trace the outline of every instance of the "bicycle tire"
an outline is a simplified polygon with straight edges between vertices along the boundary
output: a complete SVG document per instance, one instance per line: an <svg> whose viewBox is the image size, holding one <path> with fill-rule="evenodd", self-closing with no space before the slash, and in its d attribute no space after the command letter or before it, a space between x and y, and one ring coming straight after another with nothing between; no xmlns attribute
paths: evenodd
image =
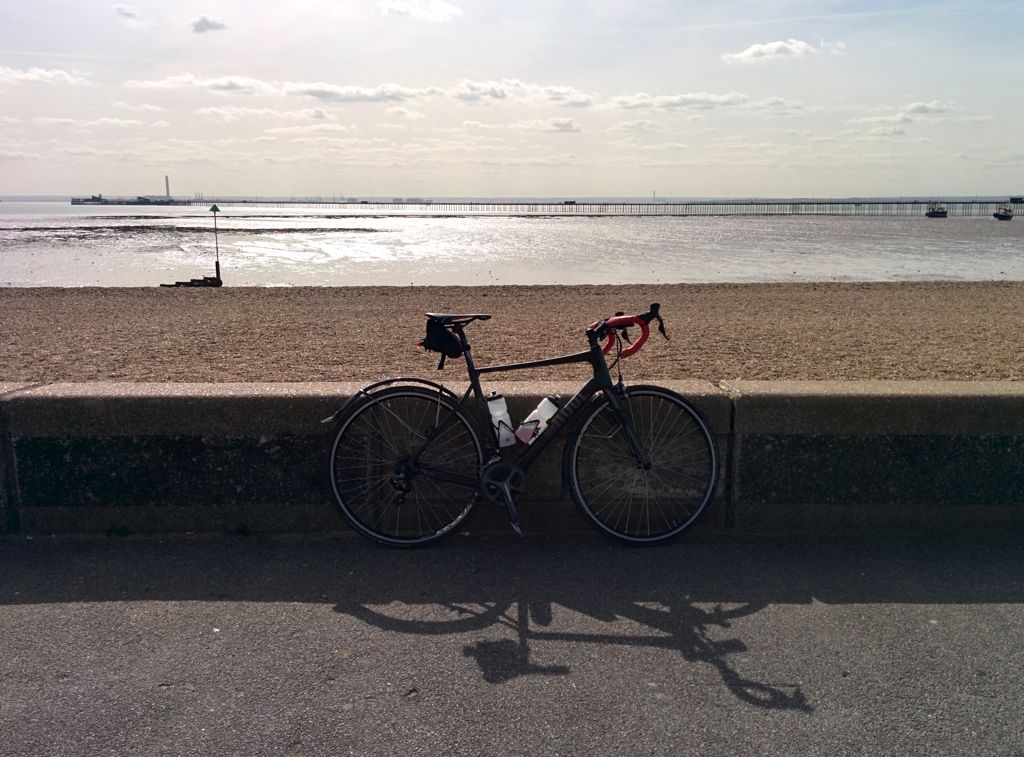
<svg viewBox="0 0 1024 757"><path fill-rule="evenodd" d="M718 456L713 434L699 412L685 398L670 390L655 386L635 386L625 388L624 394L639 436L647 447L652 467L647 471L635 461L621 423L607 398L598 398L567 439L564 462L565 473L573 499L581 511L598 530L617 540L635 545L663 543L679 535L695 522L713 498L718 476Z"/></svg>
<svg viewBox="0 0 1024 757"><path fill-rule="evenodd" d="M465 522L476 506L478 487L444 481L427 474L414 474L402 480L405 492L393 484L396 472L426 440L432 428L439 431L417 460L438 472L463 475L478 480L484 454L480 436L467 414L446 395L418 387L399 386L376 392L355 405L339 419L329 458L331 488L340 513L357 532L378 543L401 547L425 546L449 535Z"/></svg>

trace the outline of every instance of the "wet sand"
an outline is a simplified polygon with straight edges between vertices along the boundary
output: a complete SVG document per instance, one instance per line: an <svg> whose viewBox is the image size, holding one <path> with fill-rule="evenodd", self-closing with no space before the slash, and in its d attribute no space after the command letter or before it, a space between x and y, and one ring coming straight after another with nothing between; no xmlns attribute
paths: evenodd
<svg viewBox="0 0 1024 757"><path fill-rule="evenodd" d="M633 382L691 378L708 379L853 380L857 379L1024 380L1024 282L1004 283L924 283L699 285L281 288L163 289L158 288L0 289L0 381L25 382L82 381L234 382L361 381L402 374L436 375L437 357L414 346L423 334L425 312L489 312L494 319L468 327L478 365L562 355L585 348L582 332L587 323L618 311L641 312L653 301L661 302L671 341L654 334L640 354L623 361L625 378ZM576 379L585 376L585 367L555 367L501 377L509 379ZM445 369L449 380L465 377L462 360L452 360Z"/></svg>

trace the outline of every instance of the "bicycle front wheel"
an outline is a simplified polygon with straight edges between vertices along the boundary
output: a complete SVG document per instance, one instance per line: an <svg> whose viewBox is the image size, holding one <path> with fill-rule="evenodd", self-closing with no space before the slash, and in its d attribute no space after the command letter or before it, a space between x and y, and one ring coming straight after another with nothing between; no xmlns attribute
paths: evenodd
<svg viewBox="0 0 1024 757"><path fill-rule="evenodd" d="M439 393L416 387L395 387L377 393L359 403L341 419L330 453L331 486L340 512L360 534L388 546L418 546L434 542L455 531L469 517L475 505L479 474L483 460L482 442L472 423L456 402Z"/></svg>
<svg viewBox="0 0 1024 757"><path fill-rule="evenodd" d="M599 530L616 539L633 544L655 544L675 537L693 524L713 497L718 474L718 458L715 442L708 426L695 408L675 392L659 387L626 387L624 401L631 415L640 441L649 457L650 467L643 466L634 455L622 421L607 399L598 401L567 441L565 463L567 478L574 501L583 513Z"/></svg>

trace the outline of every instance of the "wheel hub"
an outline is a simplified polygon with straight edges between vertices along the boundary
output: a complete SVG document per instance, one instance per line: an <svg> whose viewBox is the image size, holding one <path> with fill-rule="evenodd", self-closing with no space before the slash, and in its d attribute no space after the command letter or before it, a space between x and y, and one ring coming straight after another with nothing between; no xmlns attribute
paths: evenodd
<svg viewBox="0 0 1024 757"><path fill-rule="evenodd" d="M411 491L409 464L408 458L403 458L396 464L395 469L391 477L390 483L395 490L404 494Z"/></svg>

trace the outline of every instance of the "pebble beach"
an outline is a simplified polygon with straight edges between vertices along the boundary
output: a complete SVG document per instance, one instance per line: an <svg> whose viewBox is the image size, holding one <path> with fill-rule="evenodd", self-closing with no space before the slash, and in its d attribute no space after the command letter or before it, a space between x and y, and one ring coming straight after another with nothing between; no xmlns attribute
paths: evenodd
<svg viewBox="0 0 1024 757"><path fill-rule="evenodd" d="M425 312L487 312L494 318L469 327L474 355L480 365L548 357L583 350L585 325L620 310L642 313L651 302L660 302L671 339L667 342L654 333L645 349L622 363L627 382L685 379L724 380L1024 380L1024 282L978 283L873 283L550 286L266 288L180 289L142 288L0 288L0 382L257 382L366 381L405 373L436 377L437 357L414 346L423 335ZM509 379L582 379L587 368L562 366L501 377ZM452 360L445 369L447 380L464 378L463 361Z"/></svg>

